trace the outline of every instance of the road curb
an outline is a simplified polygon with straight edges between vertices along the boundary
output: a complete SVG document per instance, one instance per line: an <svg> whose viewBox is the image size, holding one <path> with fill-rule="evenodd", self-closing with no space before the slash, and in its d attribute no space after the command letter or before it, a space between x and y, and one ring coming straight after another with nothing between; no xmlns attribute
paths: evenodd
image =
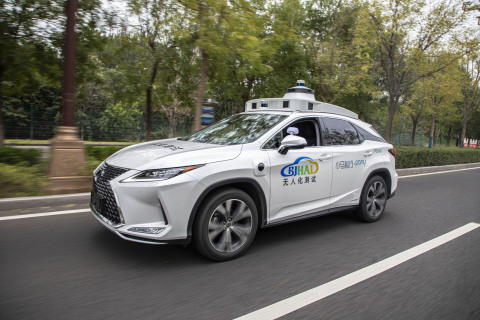
<svg viewBox="0 0 480 320"><path fill-rule="evenodd" d="M442 172L454 170L464 169L480 167L480 162L475 163L461 164L451 165L439 166L423 167L403 169L396 169L397 174L400 176L405 176L417 174L432 173L438 172Z"/></svg>

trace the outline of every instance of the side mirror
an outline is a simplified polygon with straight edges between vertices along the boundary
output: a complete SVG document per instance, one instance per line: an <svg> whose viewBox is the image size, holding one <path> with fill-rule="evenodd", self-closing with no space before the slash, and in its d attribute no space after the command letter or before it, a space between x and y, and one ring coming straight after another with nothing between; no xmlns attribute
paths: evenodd
<svg viewBox="0 0 480 320"><path fill-rule="evenodd" d="M302 137L298 136L291 135L287 136L282 140L280 148L278 150L279 153L283 155L287 154L288 150L293 149L300 149L304 148L307 144L306 140Z"/></svg>

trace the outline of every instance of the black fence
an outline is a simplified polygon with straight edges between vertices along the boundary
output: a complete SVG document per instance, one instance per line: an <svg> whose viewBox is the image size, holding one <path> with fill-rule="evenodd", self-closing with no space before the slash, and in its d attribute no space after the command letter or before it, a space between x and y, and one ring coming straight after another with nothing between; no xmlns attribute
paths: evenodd
<svg viewBox="0 0 480 320"><path fill-rule="evenodd" d="M77 114L76 126L78 127L80 138L85 141L127 141L136 142L145 140L146 130L145 118L143 113L135 113L122 116L114 116L106 117L100 114L90 113ZM55 135L57 126L60 126L60 115L59 113L49 121L41 120L37 120L33 115L22 121L11 121L8 117L4 117L5 139L16 139L47 140L51 138ZM170 124L169 119L162 113L158 111L153 111L151 138L153 140L168 138L169 134ZM176 120L174 133L174 137L184 136L190 134L193 122L192 117L184 117ZM410 145L411 141L411 133L392 133L391 143L395 145ZM415 145L420 146L429 146L429 137L419 134L415 136ZM437 136L435 139L435 145L445 145L449 139L444 136ZM451 146L455 146L455 137L449 141Z"/></svg>
<svg viewBox="0 0 480 320"><path fill-rule="evenodd" d="M94 114L77 120L76 125L79 130L80 138L85 141L145 141L146 129L145 119L142 113L134 116L130 116L128 121L120 121L110 120L102 123ZM56 128L61 124L58 116L50 121L40 121L32 119L21 124L10 122L6 118L4 121L5 139L14 139L47 140L54 136L56 132ZM167 117L161 113L154 113L152 121L151 139L164 139L169 137L170 123ZM187 117L176 120L174 132L174 137L189 135L191 131L193 119Z"/></svg>

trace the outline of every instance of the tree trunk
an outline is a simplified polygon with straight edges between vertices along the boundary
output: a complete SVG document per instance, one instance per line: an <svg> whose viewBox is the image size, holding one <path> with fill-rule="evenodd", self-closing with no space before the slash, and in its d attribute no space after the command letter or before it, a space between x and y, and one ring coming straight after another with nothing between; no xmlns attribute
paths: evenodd
<svg viewBox="0 0 480 320"><path fill-rule="evenodd" d="M195 113L193 126L192 131L195 132L201 129L201 110L204 98L206 88L208 68L208 54L201 48L201 60L200 73L200 77L197 89L195 105Z"/></svg>
<svg viewBox="0 0 480 320"><path fill-rule="evenodd" d="M411 117L413 125L411 137L411 141L410 145L413 146L415 145L415 140L416 130L418 123L419 120L422 113L422 109L420 109L420 112L414 117L412 114Z"/></svg>
<svg viewBox="0 0 480 320"><path fill-rule="evenodd" d="M418 121L412 117L412 121L413 123L412 127L411 140L410 145L413 146L415 145L415 137L417 125Z"/></svg>
<svg viewBox="0 0 480 320"><path fill-rule="evenodd" d="M175 137L176 121L176 116L175 107L172 103L172 106L169 108L171 109L169 115L169 138L173 138Z"/></svg>
<svg viewBox="0 0 480 320"><path fill-rule="evenodd" d="M461 136L460 134L459 148L463 148L464 146L464 141L466 134L466 129L468 121L468 118L464 115L462 123Z"/></svg>
<svg viewBox="0 0 480 320"><path fill-rule="evenodd" d="M152 89L151 85L149 85L146 90L146 131L145 140L147 141L151 140L151 136L152 116Z"/></svg>
<svg viewBox="0 0 480 320"><path fill-rule="evenodd" d="M449 146L450 145L451 137L452 128L453 127L449 126L448 131L448 133L446 141L446 146Z"/></svg>
<svg viewBox="0 0 480 320"><path fill-rule="evenodd" d="M158 71L159 61L155 61L153 67L150 79L148 86L146 90L146 141L147 141L151 140L152 118L152 96L154 84L156 77Z"/></svg>
<svg viewBox="0 0 480 320"><path fill-rule="evenodd" d="M2 107L2 98L0 95L0 147L3 147L4 145L4 128L3 124Z"/></svg>
<svg viewBox="0 0 480 320"><path fill-rule="evenodd" d="M388 113L388 118L385 130L385 137L384 137L387 142L391 143L391 133L393 126L393 122L396 109L398 103L398 99L394 96L390 94Z"/></svg>
<svg viewBox="0 0 480 320"><path fill-rule="evenodd" d="M75 76L76 54L76 39L75 26L76 22L77 0L68 0L66 3L66 16L67 14L66 26L64 51L63 74L63 88L62 93L63 97L62 106L62 126L67 126L71 127L75 126Z"/></svg>
<svg viewBox="0 0 480 320"><path fill-rule="evenodd" d="M429 144L429 148L433 148L433 143L435 131L435 113L432 114L431 122L430 137Z"/></svg>
<svg viewBox="0 0 480 320"><path fill-rule="evenodd" d="M3 101L2 92L3 74L3 70L4 72L3 66L0 65L0 147L3 147L4 145L4 135L3 116Z"/></svg>

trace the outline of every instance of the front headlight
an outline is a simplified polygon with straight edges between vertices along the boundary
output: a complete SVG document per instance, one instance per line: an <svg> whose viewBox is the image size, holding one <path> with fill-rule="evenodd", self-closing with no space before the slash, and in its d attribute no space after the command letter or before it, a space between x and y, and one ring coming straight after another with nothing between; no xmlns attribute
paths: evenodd
<svg viewBox="0 0 480 320"><path fill-rule="evenodd" d="M194 166L190 166L171 168L159 169L145 170L138 173L133 176L123 180L120 182L146 182L166 180L172 178L181 174L198 168L204 165L196 165Z"/></svg>

